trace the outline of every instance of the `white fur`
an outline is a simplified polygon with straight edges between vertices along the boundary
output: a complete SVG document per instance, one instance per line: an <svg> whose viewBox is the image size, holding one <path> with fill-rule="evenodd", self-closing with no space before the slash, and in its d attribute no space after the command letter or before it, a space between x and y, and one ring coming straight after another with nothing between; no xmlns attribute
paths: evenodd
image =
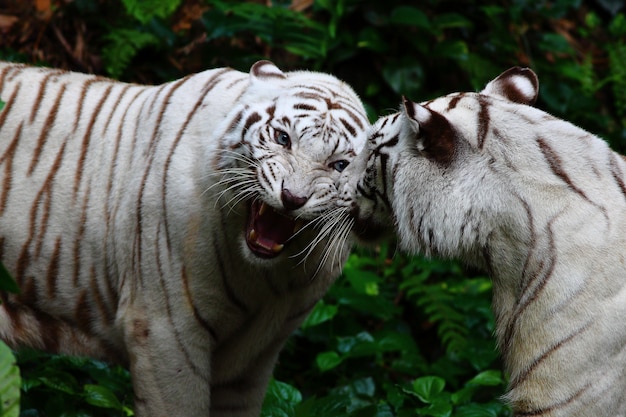
<svg viewBox="0 0 626 417"><path fill-rule="evenodd" d="M512 385L506 397L517 415L601 417L626 416L626 264L626 175L626 163L599 138L523 103L534 103L538 86L534 72L513 68L488 84L483 92L454 94L420 105L407 102L402 116L390 115L376 122L367 148L343 175L360 177L358 193L354 179L344 188L344 205L357 204L358 223L384 227L393 222L403 248L410 252L459 258L490 273L494 286L493 306L497 321L496 335ZM455 140L452 158L446 163L437 162L429 151L429 136L413 125L427 123L423 107L442 116L452 125L445 138ZM373 209L384 206L376 199L366 198L385 187L393 212ZM384 183L379 165L383 154L388 160ZM400 140L396 146L384 147L384 143L400 134ZM376 178L361 173L365 168L378 173ZM481 127L488 126L487 135L481 137Z"/></svg>
<svg viewBox="0 0 626 417"><path fill-rule="evenodd" d="M0 194L7 202L0 214L1 259L23 288L23 295L7 296L0 309L0 336L14 346L27 345L64 352L91 355L130 365L136 397L135 413L138 417L183 416L258 416L265 389L281 347L340 272L352 243L347 238L348 219L335 208L340 173L331 165L337 160L351 160L364 143L364 130L368 125L363 106L350 87L330 75L303 71L284 73L269 62L258 62L248 74L225 68L210 70L160 86L129 85L87 75L0 63L0 98L7 103L0 115ZM249 250L244 237L250 200L257 198L282 211L280 192L285 187L310 199L290 215L310 221L275 259L260 259ZM277 129L285 130L291 137L290 150L278 145L270 134ZM303 102L318 109L295 120L294 104ZM296 93L310 93L309 85L329 100L295 98ZM345 129L341 117L353 123L354 135ZM244 125L255 112L260 116L257 122ZM331 100L341 108L324 108ZM274 106L272 118L267 111Z"/></svg>

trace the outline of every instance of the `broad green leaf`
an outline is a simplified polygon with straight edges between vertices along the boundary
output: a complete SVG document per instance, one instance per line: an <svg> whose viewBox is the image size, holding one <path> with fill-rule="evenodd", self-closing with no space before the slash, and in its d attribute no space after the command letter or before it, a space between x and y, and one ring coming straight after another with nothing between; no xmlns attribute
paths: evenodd
<svg viewBox="0 0 626 417"><path fill-rule="evenodd" d="M0 111L4 108L5 104L5 101L4 103L1 99L0 102Z"/></svg>
<svg viewBox="0 0 626 417"><path fill-rule="evenodd" d="M325 304L324 300L320 300L316 305L311 313L301 325L302 328L306 328L315 326L332 319L337 314L338 310L338 306L334 305L329 305Z"/></svg>
<svg viewBox="0 0 626 417"><path fill-rule="evenodd" d="M423 408L419 410L419 415L425 416L436 417L447 417L451 416L452 412L452 405L448 401L440 400L435 401L427 407Z"/></svg>
<svg viewBox="0 0 626 417"><path fill-rule="evenodd" d="M473 378L469 381L467 383L468 386L472 385L479 386L497 386L504 383L501 372L496 370L487 370L480 373Z"/></svg>
<svg viewBox="0 0 626 417"><path fill-rule="evenodd" d="M0 341L0 417L16 417L19 415L20 397L20 382L21 384L19 369L15 363L15 359L10 350L5 344Z"/></svg>
<svg viewBox="0 0 626 417"><path fill-rule="evenodd" d="M272 379L268 387L267 394L273 397L293 405L298 404L302 401L302 395L298 389L293 386L283 382Z"/></svg>
<svg viewBox="0 0 626 417"><path fill-rule="evenodd" d="M326 351L328 352L323 352L317 355L316 360L317 365L319 369L323 372L327 371L336 367L343 361L343 358L339 356L338 352L330 351Z"/></svg>
<svg viewBox="0 0 626 417"><path fill-rule="evenodd" d="M413 383L413 389L416 394L420 400L426 403L430 403L434 401L438 394L442 393L446 383L444 379L440 377L434 376L427 376L416 379Z"/></svg>
<svg viewBox="0 0 626 417"><path fill-rule="evenodd" d="M104 386L88 384L84 386L84 394L86 402L92 405L102 408L109 408L118 410L122 410L122 405L119 400L116 396L111 390Z"/></svg>

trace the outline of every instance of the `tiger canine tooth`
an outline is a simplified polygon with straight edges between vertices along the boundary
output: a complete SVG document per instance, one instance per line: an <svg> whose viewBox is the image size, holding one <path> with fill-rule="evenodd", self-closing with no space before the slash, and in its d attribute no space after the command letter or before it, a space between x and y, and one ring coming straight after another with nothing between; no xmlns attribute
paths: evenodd
<svg viewBox="0 0 626 417"><path fill-rule="evenodd" d="M266 204L263 202L262 202L259 209L259 215L262 216L265 212L267 208Z"/></svg>
<svg viewBox="0 0 626 417"><path fill-rule="evenodd" d="M284 247L284 245L282 244L274 244L271 249L274 253L278 253L282 251Z"/></svg>
<svg viewBox="0 0 626 417"><path fill-rule="evenodd" d="M249 240L255 242L257 241L257 234L255 230L253 229L251 229L248 236Z"/></svg>

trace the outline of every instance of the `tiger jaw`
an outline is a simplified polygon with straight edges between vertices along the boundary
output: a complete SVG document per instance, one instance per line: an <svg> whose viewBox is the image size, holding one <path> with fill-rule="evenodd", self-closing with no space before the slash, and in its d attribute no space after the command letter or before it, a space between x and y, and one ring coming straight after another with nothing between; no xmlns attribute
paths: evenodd
<svg viewBox="0 0 626 417"><path fill-rule="evenodd" d="M264 202L257 200L251 201L249 216L245 233L246 242L248 247L256 256L267 259L276 257L281 253L288 242L303 226L303 221L292 218L276 210Z"/></svg>

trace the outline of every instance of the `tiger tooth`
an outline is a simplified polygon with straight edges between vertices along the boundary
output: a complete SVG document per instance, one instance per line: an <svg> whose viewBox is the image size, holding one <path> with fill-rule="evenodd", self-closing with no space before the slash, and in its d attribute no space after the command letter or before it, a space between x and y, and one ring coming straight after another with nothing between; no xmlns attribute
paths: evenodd
<svg viewBox="0 0 626 417"><path fill-rule="evenodd" d="M284 247L284 245L282 244L274 244L272 248L271 249L274 253L278 253L282 251Z"/></svg>
<svg viewBox="0 0 626 417"><path fill-rule="evenodd" d="M251 229L249 233L248 238L250 241L255 242L257 241L257 236L258 238L256 231L253 229Z"/></svg>
<svg viewBox="0 0 626 417"><path fill-rule="evenodd" d="M267 208L266 204L263 202L262 202L259 209L259 216L262 216L265 212Z"/></svg>

